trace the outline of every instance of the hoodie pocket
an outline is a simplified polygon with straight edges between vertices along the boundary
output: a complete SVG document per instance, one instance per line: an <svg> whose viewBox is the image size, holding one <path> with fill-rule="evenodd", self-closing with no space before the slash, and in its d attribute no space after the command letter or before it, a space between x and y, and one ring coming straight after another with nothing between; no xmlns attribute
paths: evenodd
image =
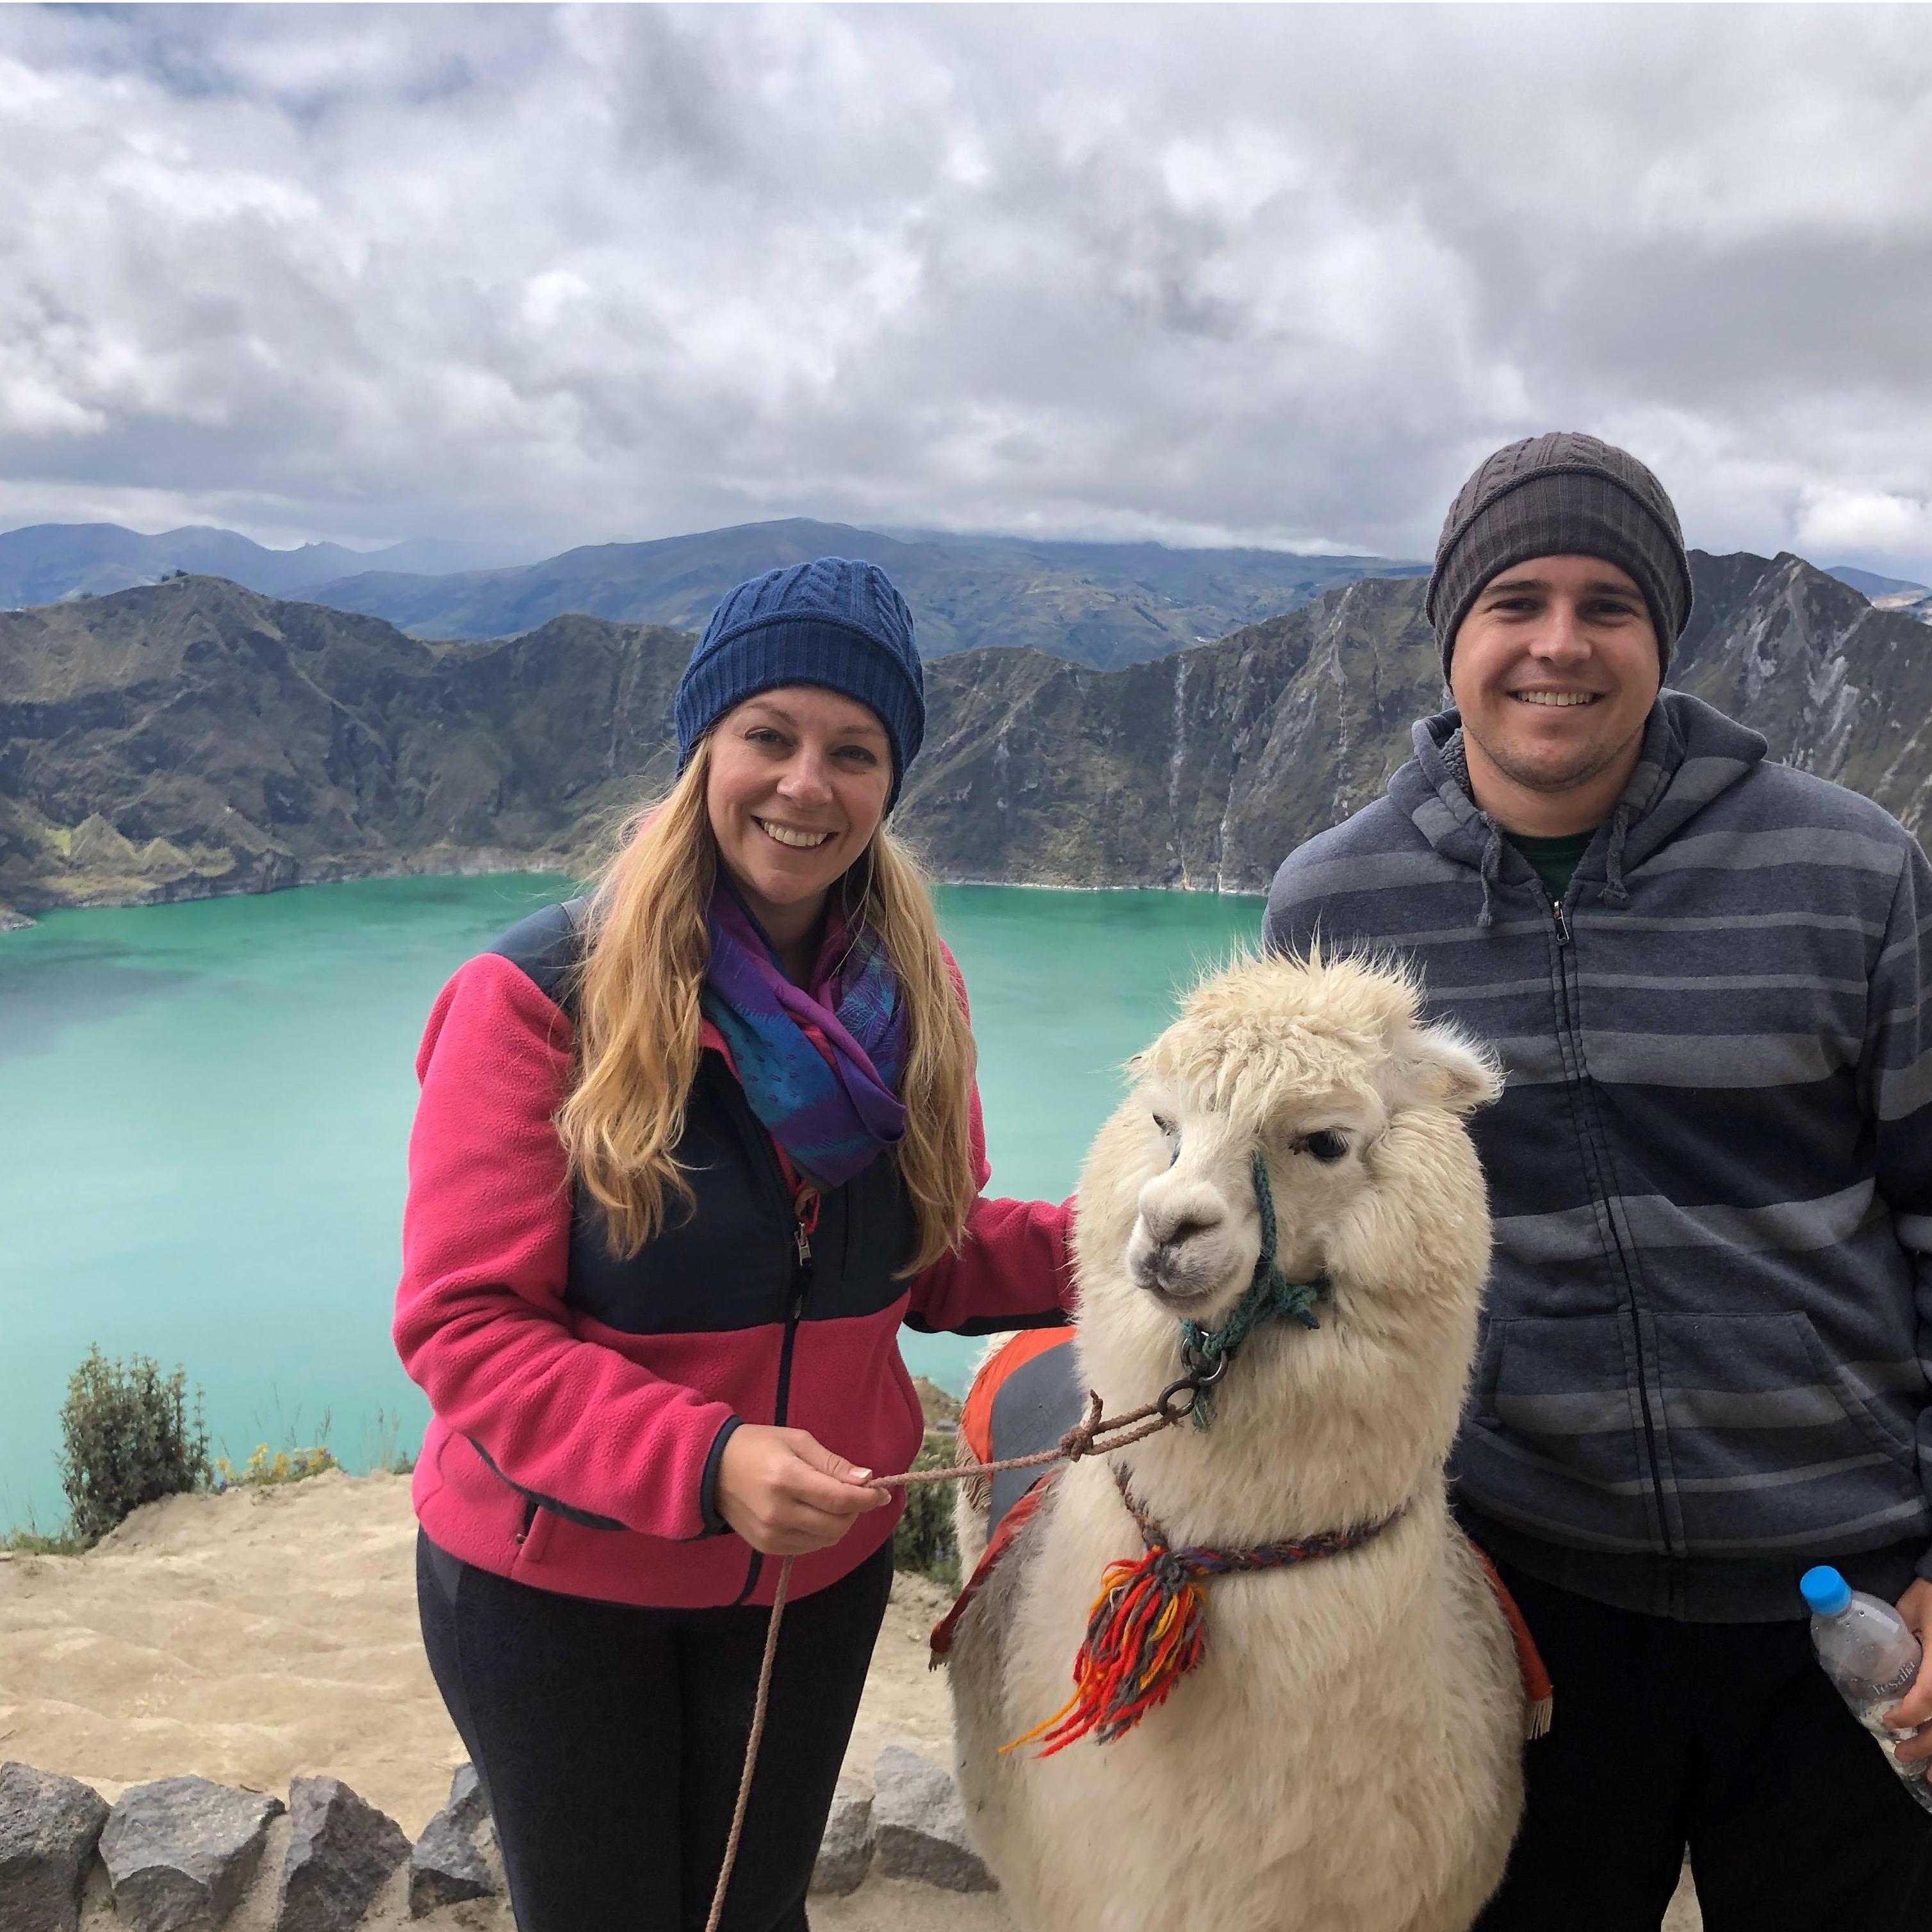
<svg viewBox="0 0 1932 1932"><path fill-rule="evenodd" d="M1876 1546L1912 1535L1926 1517L1914 1448L1873 1413L1856 1387L1838 1373L1807 1316L1794 1312L1746 1316L1672 1315L1655 1317L1664 1414L1685 1543L1690 1552L1744 1556Z"/></svg>
<svg viewBox="0 0 1932 1932"><path fill-rule="evenodd" d="M1622 1316L1600 1315L1494 1320L1490 1325L1474 1406L1456 1453L1456 1470L1462 1491L1478 1509L1558 1543L1613 1553L1660 1550L1636 1372Z"/></svg>

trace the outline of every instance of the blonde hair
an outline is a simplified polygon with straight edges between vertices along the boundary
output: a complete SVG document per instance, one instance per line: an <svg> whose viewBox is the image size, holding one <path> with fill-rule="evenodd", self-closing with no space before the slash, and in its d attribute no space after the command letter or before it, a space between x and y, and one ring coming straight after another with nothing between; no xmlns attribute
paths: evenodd
<svg viewBox="0 0 1932 1932"><path fill-rule="evenodd" d="M632 1256L665 1226L670 1196L691 1208L695 1196L675 1156L700 1059L700 994L710 956L706 915L718 865L706 802L710 744L704 740L668 794L632 817L619 851L601 875L591 902L586 950L577 978L577 1076L556 1119L571 1175L604 1210L613 1252ZM843 892L848 916L876 934L899 979L908 1024L902 1094L907 1110L906 1136L893 1154L916 1220L916 1246L905 1274L927 1267L957 1246L977 1189L968 1132L976 1053L960 994L937 934L927 881L911 854L883 825L833 892Z"/></svg>

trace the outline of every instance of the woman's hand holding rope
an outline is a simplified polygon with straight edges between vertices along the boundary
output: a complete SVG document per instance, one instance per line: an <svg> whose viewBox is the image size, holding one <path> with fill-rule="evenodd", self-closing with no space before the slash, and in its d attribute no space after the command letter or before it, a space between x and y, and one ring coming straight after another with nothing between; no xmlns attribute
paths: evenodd
<svg viewBox="0 0 1932 1932"><path fill-rule="evenodd" d="M878 1477L826 1449L805 1430L744 1424L733 1432L721 1456L716 1488L718 1512L739 1535L763 1554L789 1557L830 1547L848 1534L857 1516L890 1501L889 1490L958 1480L968 1475L1070 1460L1123 1448L1183 1418L1191 1408L1177 1404L1172 1389L1158 1402L1118 1418L1104 1418L1099 1396L1090 1396L1088 1418L1066 1432L1055 1448L1026 1456Z"/></svg>
<svg viewBox="0 0 1932 1932"><path fill-rule="evenodd" d="M844 1537L858 1516L890 1502L886 1490L873 1480L871 1471L853 1465L801 1430L746 1424L733 1431L720 1457L716 1484L717 1508L727 1524L754 1549L764 1555L790 1557L829 1547Z"/></svg>

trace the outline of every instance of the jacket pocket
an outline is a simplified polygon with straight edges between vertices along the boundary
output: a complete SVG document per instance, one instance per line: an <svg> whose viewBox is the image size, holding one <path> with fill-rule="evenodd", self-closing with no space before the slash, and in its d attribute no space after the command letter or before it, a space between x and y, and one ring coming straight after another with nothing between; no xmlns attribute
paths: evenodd
<svg viewBox="0 0 1932 1932"><path fill-rule="evenodd" d="M1672 1315L1654 1317L1664 1414L1685 1544L1690 1553L1746 1557L1852 1550L1900 1540L1923 1528L1927 1514L1913 1448L1873 1412L1856 1386L1838 1372L1805 1314L1792 1312L1755 1315Z"/></svg>
<svg viewBox="0 0 1932 1932"><path fill-rule="evenodd" d="M513 1576L543 1562L560 1519L532 1499L526 1498L523 1528L512 1572Z"/></svg>
<svg viewBox="0 0 1932 1932"><path fill-rule="evenodd" d="M1661 1550L1640 1400L1623 1318L1615 1314L1492 1320L1471 1413L1456 1450L1455 1469L1462 1492L1477 1509L1562 1545L1626 1554Z"/></svg>

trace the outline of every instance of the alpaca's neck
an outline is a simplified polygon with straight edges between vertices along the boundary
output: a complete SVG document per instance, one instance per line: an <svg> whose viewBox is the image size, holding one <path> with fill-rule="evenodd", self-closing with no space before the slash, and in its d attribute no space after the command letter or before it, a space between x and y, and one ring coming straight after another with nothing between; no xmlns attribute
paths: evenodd
<svg viewBox="0 0 1932 1932"><path fill-rule="evenodd" d="M1133 1495L1171 1534L1186 1540L1252 1544L1319 1533L1378 1520L1424 1494L1442 1492L1444 1450L1436 1402L1414 1400L1418 1391L1370 1384L1348 1388L1346 1375L1324 1378L1328 1384L1311 1391L1296 1370L1293 1336L1270 1346L1259 1336L1227 1370L1212 1394L1210 1424L1204 1431L1185 1421L1111 1458L1130 1469ZM1150 1358L1136 1372L1120 1364L1099 1387L1112 1414L1150 1400L1159 1369Z"/></svg>

